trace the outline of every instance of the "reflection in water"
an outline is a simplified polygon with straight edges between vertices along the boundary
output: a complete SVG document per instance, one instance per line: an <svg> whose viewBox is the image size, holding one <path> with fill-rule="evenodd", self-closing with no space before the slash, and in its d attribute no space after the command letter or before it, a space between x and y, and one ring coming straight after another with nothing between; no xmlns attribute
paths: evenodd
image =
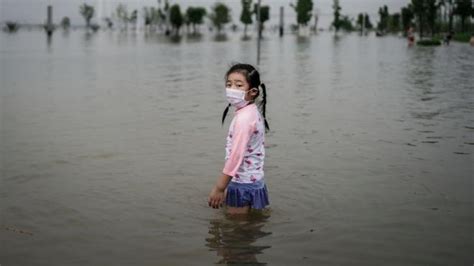
<svg viewBox="0 0 474 266"><path fill-rule="evenodd" d="M53 51L51 50L52 46L51 48L52 44L52 35L47 35L46 33L47 40L47 44L48 52L49 52Z"/></svg>
<svg viewBox="0 0 474 266"><path fill-rule="evenodd" d="M185 36L187 37L187 41L190 42L199 42L203 40L203 35L200 33L189 33Z"/></svg>
<svg viewBox="0 0 474 266"><path fill-rule="evenodd" d="M220 33L222 34L218 34L214 36L214 41L219 42L224 42L228 40L228 36L224 33Z"/></svg>
<svg viewBox="0 0 474 266"><path fill-rule="evenodd" d="M221 264L247 263L262 265L267 263L257 261L257 254L262 254L264 250L269 248L272 246L256 245L253 243L261 238L271 234L271 232L263 232L262 229L270 215L259 212L253 212L244 217L233 216L227 215L226 217L219 219L214 219L210 221L209 232L212 236L206 239L206 246L210 248L211 251L216 251L218 256L223 257L216 263Z"/></svg>
<svg viewBox="0 0 474 266"><path fill-rule="evenodd" d="M424 120L435 120L441 113L440 105L436 104L426 104L425 102L436 99L436 94L443 93L443 89L436 91L436 84L438 77L435 77L435 65L433 60L436 59L437 55L434 49L418 49L413 52L417 56L410 57L408 68L407 83L411 84L411 89L414 95L410 99L413 103L410 113L413 118ZM444 75L442 71L438 71L437 76L441 76L442 80Z"/></svg>

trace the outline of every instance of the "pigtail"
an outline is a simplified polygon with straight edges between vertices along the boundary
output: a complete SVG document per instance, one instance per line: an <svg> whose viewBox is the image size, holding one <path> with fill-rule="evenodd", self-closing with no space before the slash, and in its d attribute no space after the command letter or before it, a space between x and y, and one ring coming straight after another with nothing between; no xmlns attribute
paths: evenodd
<svg viewBox="0 0 474 266"><path fill-rule="evenodd" d="M261 107L262 113L264 120L265 127L266 131L268 131L270 130L269 125L266 119L266 106L267 98L266 87L264 83L261 83L260 88L261 86L263 94L262 96Z"/></svg>
<svg viewBox="0 0 474 266"><path fill-rule="evenodd" d="M227 114L229 109L231 105L230 102L225 109L222 116L222 125L223 125Z"/></svg>

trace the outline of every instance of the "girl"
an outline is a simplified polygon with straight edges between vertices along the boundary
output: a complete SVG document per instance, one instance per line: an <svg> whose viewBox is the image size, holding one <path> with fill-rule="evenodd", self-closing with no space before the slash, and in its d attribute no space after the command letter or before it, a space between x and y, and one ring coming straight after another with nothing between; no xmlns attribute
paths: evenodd
<svg viewBox="0 0 474 266"><path fill-rule="evenodd" d="M231 104L236 110L230 125L226 143L226 149L225 164L221 175L212 189L208 201L210 207L217 208L225 201L229 214L247 214L250 208L259 209L266 207L269 203L264 177L263 167L265 154L264 145L264 136L269 127L265 117L266 99L266 87L260 80L260 75L254 67L248 64L235 64L226 72L226 96L229 103L223 114L222 125ZM262 98L257 107L256 100L261 93Z"/></svg>

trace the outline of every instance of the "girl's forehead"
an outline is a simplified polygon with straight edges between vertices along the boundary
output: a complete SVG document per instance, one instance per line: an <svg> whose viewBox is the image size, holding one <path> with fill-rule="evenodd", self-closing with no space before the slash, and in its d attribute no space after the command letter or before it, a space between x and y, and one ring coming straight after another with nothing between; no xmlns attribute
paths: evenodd
<svg viewBox="0 0 474 266"><path fill-rule="evenodd" d="M246 82L246 79L244 75L238 72L234 72L230 74L229 74L227 78L227 81L241 81Z"/></svg>

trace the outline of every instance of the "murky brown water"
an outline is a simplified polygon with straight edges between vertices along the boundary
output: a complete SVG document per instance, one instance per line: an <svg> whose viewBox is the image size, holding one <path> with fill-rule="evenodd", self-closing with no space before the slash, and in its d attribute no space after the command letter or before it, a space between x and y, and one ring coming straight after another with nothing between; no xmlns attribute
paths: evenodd
<svg viewBox="0 0 474 266"><path fill-rule="evenodd" d="M0 194L1 228L0 265L209 265L215 263L259 263L271 265L472 265L472 198L474 110L474 48L454 42L450 47L424 48L407 48L404 40L392 36L380 39L350 35L337 38L325 33L307 38L267 36L262 45L261 75L269 90L268 116L272 130L267 137L266 179L272 208L263 214L254 214L246 220L229 219L222 212L207 208L207 195L222 167L227 126L221 127L218 120L224 107L223 76L231 61L255 62L256 43L239 41L239 35L220 42L208 36L197 39L184 39L174 43L160 36L106 32L90 35L78 30L65 34L58 31L48 43L42 31L20 31L14 35L0 34L1 86L1 157L3 164Z"/></svg>

